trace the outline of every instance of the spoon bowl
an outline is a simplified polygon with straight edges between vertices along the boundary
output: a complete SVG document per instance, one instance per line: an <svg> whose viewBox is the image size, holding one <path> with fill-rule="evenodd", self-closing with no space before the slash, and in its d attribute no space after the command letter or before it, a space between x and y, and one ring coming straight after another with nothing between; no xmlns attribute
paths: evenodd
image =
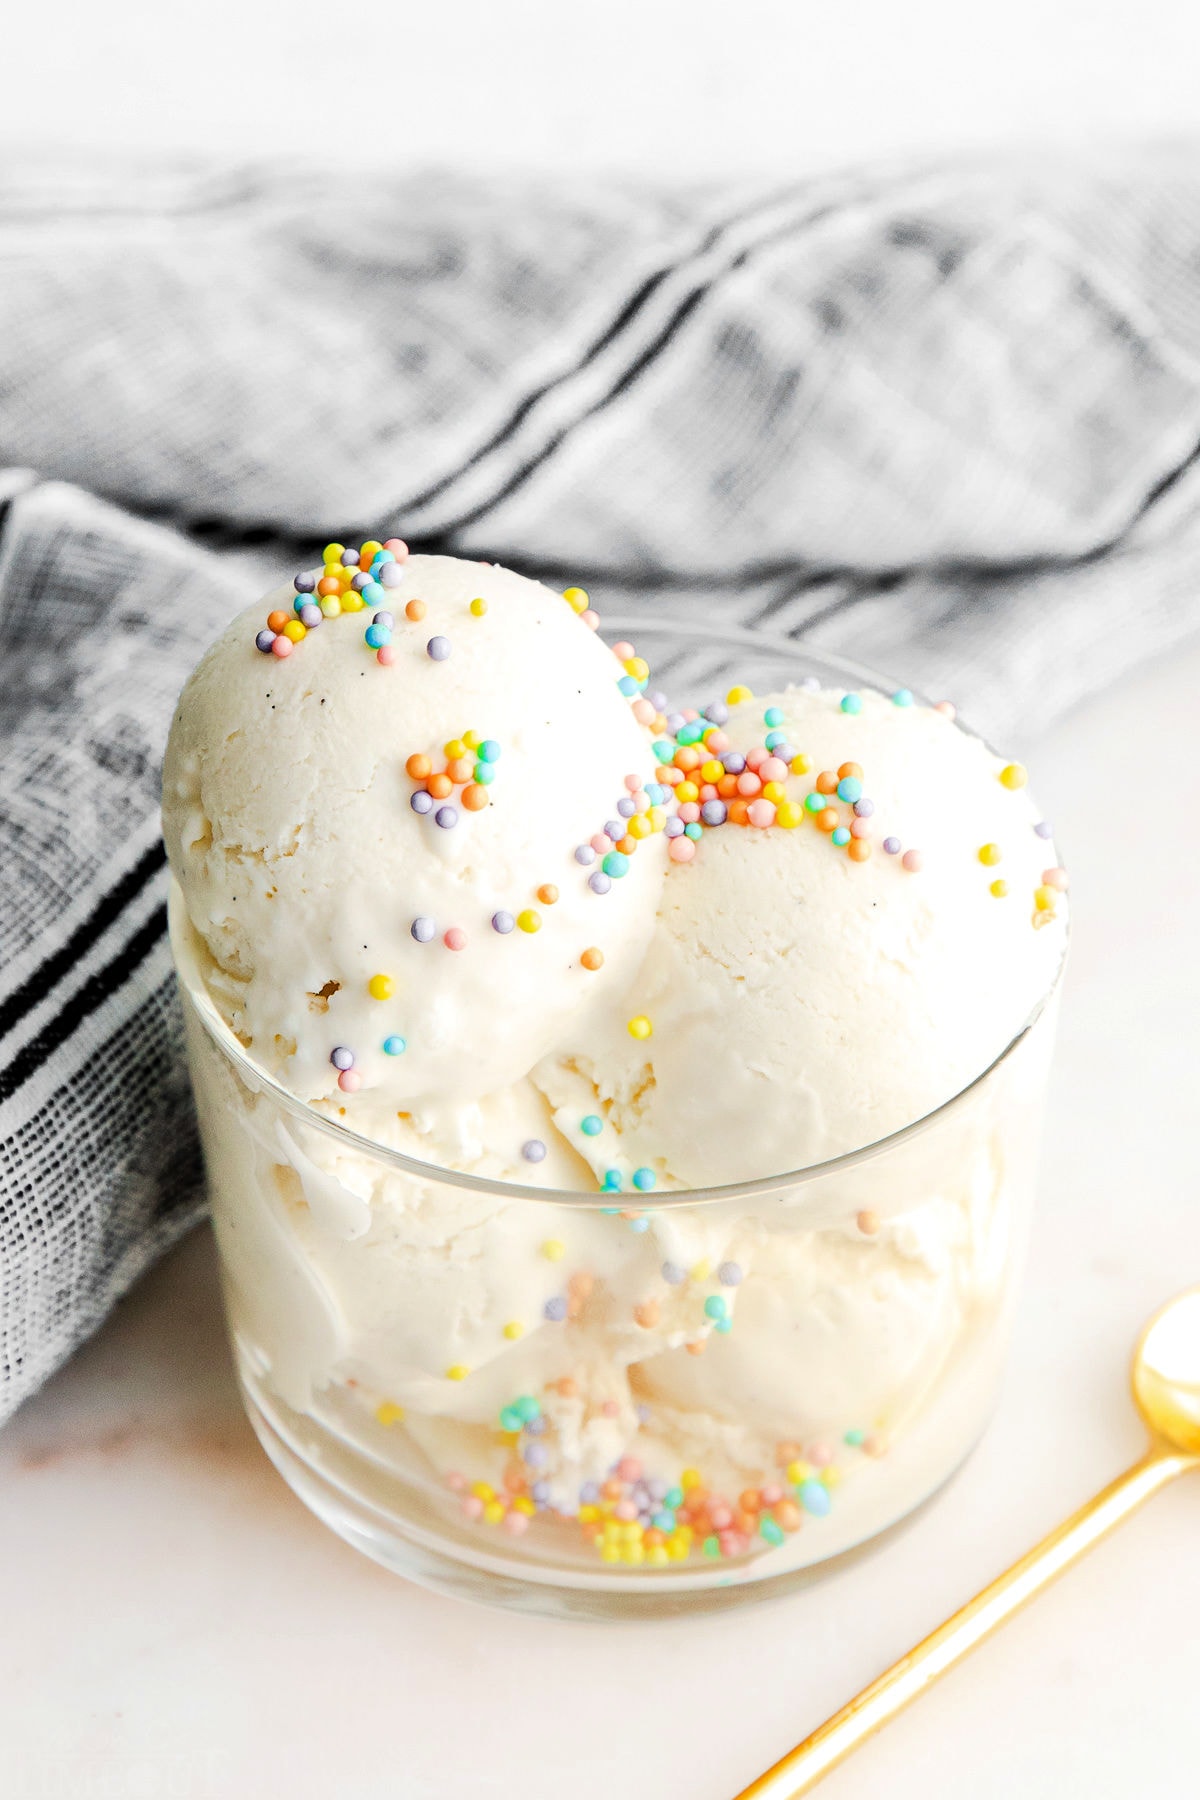
<svg viewBox="0 0 1200 1800"><path fill-rule="evenodd" d="M1170 1448L1186 1455L1200 1455L1200 1288L1190 1289L1166 1304L1147 1324L1134 1351L1131 1376L1134 1400L1151 1432Z"/></svg>

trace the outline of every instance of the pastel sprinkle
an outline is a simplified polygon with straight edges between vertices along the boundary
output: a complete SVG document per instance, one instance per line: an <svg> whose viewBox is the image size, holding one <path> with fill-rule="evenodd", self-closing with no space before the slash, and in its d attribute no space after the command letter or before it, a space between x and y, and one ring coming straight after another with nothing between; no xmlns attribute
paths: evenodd
<svg viewBox="0 0 1200 1800"><path fill-rule="evenodd" d="M718 1266L717 1277L721 1284L727 1286L738 1286L744 1278L744 1271L738 1263L731 1261L725 1261Z"/></svg>
<svg viewBox="0 0 1200 1800"><path fill-rule="evenodd" d="M353 1051L344 1046L336 1046L331 1053L330 1061L333 1066L340 1071L346 1071L353 1067L355 1060Z"/></svg>
<svg viewBox="0 0 1200 1800"><path fill-rule="evenodd" d="M923 867L923 858L920 852L914 849L905 852L902 858L902 866L907 872L914 873L920 872Z"/></svg>
<svg viewBox="0 0 1200 1800"><path fill-rule="evenodd" d="M534 934L541 929L542 922L540 914L535 909L523 909L516 917L516 923L521 932L528 934Z"/></svg>
<svg viewBox="0 0 1200 1800"><path fill-rule="evenodd" d="M470 1372L468 1365L458 1363L450 1366L445 1371L446 1378L453 1381L461 1381L467 1378Z"/></svg>
<svg viewBox="0 0 1200 1800"><path fill-rule="evenodd" d="M511 933L515 925L515 920L512 914L503 910L499 910L491 916L491 923L493 930L499 934L504 935Z"/></svg>
<svg viewBox="0 0 1200 1800"><path fill-rule="evenodd" d="M910 689L900 688L892 696L893 705L903 708L911 707L914 703L914 697Z"/></svg>
<svg viewBox="0 0 1200 1800"><path fill-rule="evenodd" d="M436 934L436 925L434 920L427 916L418 916L413 919L410 928L410 934L415 941L422 943L430 942Z"/></svg>
<svg viewBox="0 0 1200 1800"><path fill-rule="evenodd" d="M656 1186L657 1177L655 1171L647 1167L641 1167L634 1171L632 1178L633 1186L640 1191L650 1191Z"/></svg>
<svg viewBox="0 0 1200 1800"><path fill-rule="evenodd" d="M583 968L590 972L594 972L602 967L604 959L601 951L594 947L589 947L581 953L580 961Z"/></svg>
<svg viewBox="0 0 1200 1800"><path fill-rule="evenodd" d="M603 1128L603 1121L598 1115L587 1115L581 1120L580 1128L584 1135L591 1137L599 1135Z"/></svg>
<svg viewBox="0 0 1200 1800"><path fill-rule="evenodd" d="M846 714L853 715L859 714L862 710L863 703L861 695L854 693L846 693L841 702L841 711Z"/></svg>
<svg viewBox="0 0 1200 1800"><path fill-rule="evenodd" d="M488 610L486 601L481 597L475 597L470 601L468 609L472 616L479 618L485 616Z"/></svg>
<svg viewBox="0 0 1200 1800"><path fill-rule="evenodd" d="M637 1015L628 1021L628 1028L629 1034L636 1039L641 1040L647 1039L652 1035L653 1027L651 1020L644 1015Z"/></svg>
<svg viewBox="0 0 1200 1800"><path fill-rule="evenodd" d="M1004 879L997 879L990 884L989 891L995 898L1002 898L1006 897L1009 891L1008 884Z"/></svg>
<svg viewBox="0 0 1200 1800"><path fill-rule="evenodd" d="M526 1141L522 1146L521 1154L526 1161L534 1164L541 1163L547 1156L547 1147L542 1140L534 1138Z"/></svg>
<svg viewBox="0 0 1200 1800"><path fill-rule="evenodd" d="M899 853L901 849L901 841L896 836L889 836L883 839L882 846L883 850L890 855L895 855Z"/></svg>
<svg viewBox="0 0 1200 1800"><path fill-rule="evenodd" d="M554 1296L546 1302L543 1311L546 1319L551 1322L562 1322L567 1318L568 1310L567 1300L561 1296Z"/></svg>
<svg viewBox="0 0 1200 1800"><path fill-rule="evenodd" d="M1027 772L1023 766L1018 763L1011 763L1001 770L998 779L1008 790L1017 790L1025 786L1028 779Z"/></svg>
<svg viewBox="0 0 1200 1800"><path fill-rule="evenodd" d="M382 1048L385 1054L391 1056L397 1056L404 1053L407 1047L406 1039L396 1034L392 1034L383 1040Z"/></svg>
<svg viewBox="0 0 1200 1800"><path fill-rule="evenodd" d="M452 951L462 951L467 945L467 933L460 927L451 927L443 934L443 942L446 948Z"/></svg>
<svg viewBox="0 0 1200 1800"><path fill-rule="evenodd" d="M436 635L427 642L426 649L428 657L432 660L440 662L449 659L451 652L450 642L445 636Z"/></svg>

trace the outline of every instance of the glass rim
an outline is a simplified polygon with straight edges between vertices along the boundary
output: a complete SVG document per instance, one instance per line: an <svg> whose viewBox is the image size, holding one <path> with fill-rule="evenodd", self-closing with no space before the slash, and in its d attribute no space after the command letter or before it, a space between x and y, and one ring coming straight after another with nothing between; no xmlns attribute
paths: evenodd
<svg viewBox="0 0 1200 1800"><path fill-rule="evenodd" d="M171 873L168 901L168 932L179 988L212 1042L255 1091L265 1091L288 1113L357 1154L379 1161L408 1177L507 1199L593 1210L612 1204L612 1191L537 1187L462 1171L410 1156L323 1113L294 1094L255 1061L220 1014L201 980L188 979L181 934L196 935L177 878ZM619 1195L646 1211L776 1196L873 1161L921 1135L955 1111L1005 1063L1029 1037L1061 986L1070 944L1071 922L1069 914L1063 950L1052 979L1019 1030L988 1064L967 1083L928 1112L872 1142L791 1171L726 1184ZM893 691L898 684L850 658L819 650L775 633L688 623L686 627L667 620L619 616L602 621L605 635L623 636L638 631L686 630L689 640L802 657L834 674L848 674L879 692ZM956 716L958 727L993 748L987 740ZM920 690L911 690L919 700L932 704Z"/></svg>

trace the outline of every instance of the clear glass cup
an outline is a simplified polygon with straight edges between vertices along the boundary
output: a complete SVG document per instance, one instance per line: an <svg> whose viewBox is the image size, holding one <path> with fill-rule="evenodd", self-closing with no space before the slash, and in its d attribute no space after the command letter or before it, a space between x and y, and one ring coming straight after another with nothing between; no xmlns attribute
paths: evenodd
<svg viewBox="0 0 1200 1800"><path fill-rule="evenodd" d="M293 1098L253 1062L205 992L192 931L177 888L169 909L230 1329L247 1412L271 1459L304 1502L342 1537L391 1569L456 1594L557 1616L663 1615L722 1607L792 1586L891 1530L949 1479L983 1431L998 1389L1034 1195L1039 1128L1053 1039L1057 980L1014 1041L957 1096L878 1143L800 1171L713 1189L663 1193L613 1219L610 1194L560 1192L496 1182L417 1162ZM765 636L622 621L611 636L632 635L669 692L703 692L735 673L761 693L813 675L828 684L893 687L868 671ZM600 1274L545 1262L548 1294L561 1287L568 1314L489 1348L456 1380L447 1363L474 1318L495 1317L514 1256L604 1233ZM631 1295L654 1307L693 1295L695 1323L673 1344L631 1322ZM723 1335L703 1305L729 1247L739 1255L735 1332ZM912 1246L914 1274L896 1273L891 1222ZM873 1395L866 1412L848 1413L847 1389ZM538 1386L522 1377L536 1338Z"/></svg>

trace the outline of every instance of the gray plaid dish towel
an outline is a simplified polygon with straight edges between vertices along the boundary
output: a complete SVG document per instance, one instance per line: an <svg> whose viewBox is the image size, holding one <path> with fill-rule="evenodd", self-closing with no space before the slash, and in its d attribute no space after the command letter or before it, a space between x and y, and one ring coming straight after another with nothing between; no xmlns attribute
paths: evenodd
<svg viewBox="0 0 1200 1800"><path fill-rule="evenodd" d="M1060 164L1005 162L662 192L645 185L223 168L0 168L0 1333L0 1420L47 1377L141 1270L200 1214L202 1186L164 927L164 862L157 827L158 764L175 696L192 662L233 613L331 539L399 533L420 547L484 557L591 590L599 606L747 623L853 655L961 702L975 724L1013 744L1069 704L1200 625L1200 154L1183 146Z"/></svg>

